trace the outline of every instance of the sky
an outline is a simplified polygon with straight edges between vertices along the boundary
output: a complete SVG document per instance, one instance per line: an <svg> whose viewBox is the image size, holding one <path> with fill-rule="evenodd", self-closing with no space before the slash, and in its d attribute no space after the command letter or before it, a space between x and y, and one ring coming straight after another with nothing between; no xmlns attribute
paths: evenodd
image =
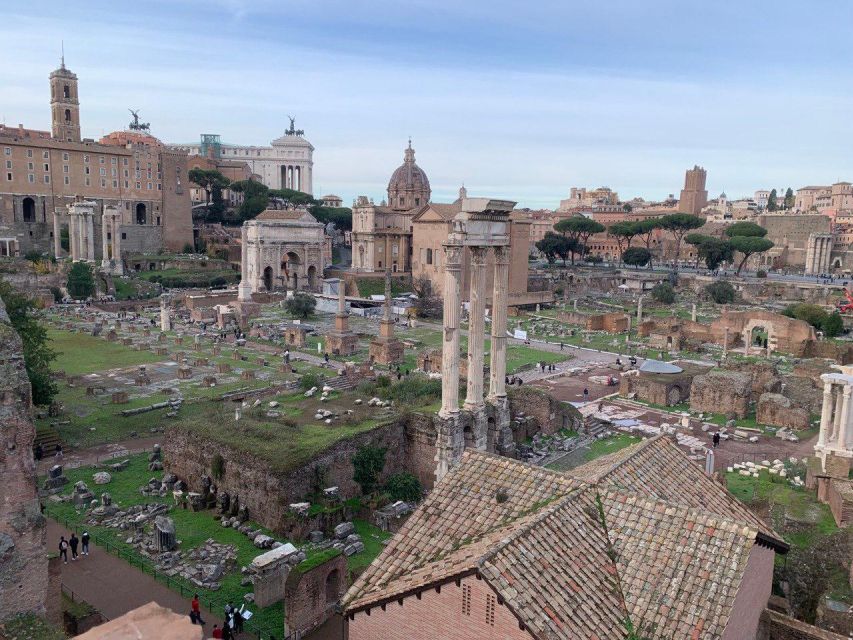
<svg viewBox="0 0 853 640"><path fill-rule="evenodd" d="M512 199L527 207L556 207L572 186L611 186L623 198L661 199L681 189L685 170L697 164L707 169L709 195L745 196L760 188L785 188L853 179L853 81L853 3L848 0L703 0L488 0L295 0L31 1L3 0L0 24L0 122L50 129L48 75L58 64L63 40L66 65L79 76L83 136L96 137L126 127L133 107L163 142L196 142L201 133L218 133L229 143L266 145L284 132L291 114L314 146L314 192L340 194L346 203L362 193L379 201L411 135L419 164L429 175L435 201L451 201L463 182L470 194Z"/></svg>

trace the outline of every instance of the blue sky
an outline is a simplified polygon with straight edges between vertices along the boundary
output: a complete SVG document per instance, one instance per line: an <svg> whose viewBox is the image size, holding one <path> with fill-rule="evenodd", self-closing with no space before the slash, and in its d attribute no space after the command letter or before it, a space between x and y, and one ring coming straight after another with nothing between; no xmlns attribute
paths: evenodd
<svg viewBox="0 0 853 640"><path fill-rule="evenodd" d="M0 20L0 116L7 124L49 129L47 74L57 65L63 38L68 66L80 76L83 135L94 137L127 126L127 107L139 109L155 135L168 142L196 141L200 133L220 133L226 142L266 144L286 129L290 113L315 147L315 193L337 192L347 201L362 193L381 200L389 175L400 162L407 137L412 136L419 164L429 173L435 201L452 199L463 181L471 194L510 198L532 207L555 207L572 186L612 186L623 197L661 198L680 189L686 167L705 166L712 197L724 189L730 197L752 193L755 189L829 183L853 177L853 118L853 1L618 0L509 1L210 0L46 2L5 1Z"/></svg>

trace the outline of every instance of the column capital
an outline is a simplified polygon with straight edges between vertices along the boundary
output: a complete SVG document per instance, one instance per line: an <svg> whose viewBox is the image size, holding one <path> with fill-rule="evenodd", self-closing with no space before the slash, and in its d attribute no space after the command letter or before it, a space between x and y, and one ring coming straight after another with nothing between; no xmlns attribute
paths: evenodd
<svg viewBox="0 0 853 640"><path fill-rule="evenodd" d="M494 256L496 264L508 264L510 256L510 247L507 245L494 246Z"/></svg>
<svg viewBox="0 0 853 640"><path fill-rule="evenodd" d="M474 246L470 247L472 265L480 267L484 267L486 264L489 247Z"/></svg>

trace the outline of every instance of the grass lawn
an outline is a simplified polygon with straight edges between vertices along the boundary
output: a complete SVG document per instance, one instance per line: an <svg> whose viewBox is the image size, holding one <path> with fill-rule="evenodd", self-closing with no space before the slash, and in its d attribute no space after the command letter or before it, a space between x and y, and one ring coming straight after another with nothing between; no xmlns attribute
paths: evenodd
<svg viewBox="0 0 853 640"><path fill-rule="evenodd" d="M50 347L57 352L57 358L52 364L52 369L65 371L66 375L78 375L118 368L163 361L165 357L156 355L149 351L137 351L118 342L110 342L101 337L96 337L86 334L48 328L48 336L50 340Z"/></svg>
<svg viewBox="0 0 853 640"><path fill-rule="evenodd" d="M190 510L172 509L168 514L174 520L181 551L185 551L201 545L209 538L221 543L234 545L237 549L237 569L223 578L219 591L201 591L203 604L219 613L226 602L242 603L244 594L252 591L252 587L241 587L239 567L250 563L252 559L261 553L246 536L231 528L223 528L212 511L194 512ZM112 473L112 482L107 485L93 485L92 476L96 467L86 467L66 470L69 481L67 488L70 494L76 481L83 480L98 497L105 491L111 493L114 504L125 508L134 504L157 502L172 503L171 496L165 498L141 496L138 489L152 477L162 478L163 472L148 472L146 453L130 457L130 467L125 471ZM356 530L363 536L365 551L348 558L349 569L359 569L368 565L382 549L381 541L389 536L367 522L355 521ZM142 563L150 568L153 564L124 542L127 532L105 527L87 526L96 544L107 543L122 550L124 556L131 553L135 564ZM278 634L283 627L283 606L279 603L259 610L252 606L255 617L245 626L252 631L254 622L267 633ZM48 515L82 527L86 518L71 503L55 504L48 502ZM307 562L323 551L308 551ZM183 587L191 593L199 590L186 582ZM254 527L271 534L255 523ZM272 536L282 540L281 536Z"/></svg>
<svg viewBox="0 0 853 640"><path fill-rule="evenodd" d="M62 630L48 622L44 619L33 614L27 614L14 617L0 624L0 636L6 640L63 640L67 637Z"/></svg>
<svg viewBox="0 0 853 640"><path fill-rule="evenodd" d="M620 433L611 437L593 441L584 457L587 462L594 460L600 457L620 450L641 441L641 438L627 434Z"/></svg>

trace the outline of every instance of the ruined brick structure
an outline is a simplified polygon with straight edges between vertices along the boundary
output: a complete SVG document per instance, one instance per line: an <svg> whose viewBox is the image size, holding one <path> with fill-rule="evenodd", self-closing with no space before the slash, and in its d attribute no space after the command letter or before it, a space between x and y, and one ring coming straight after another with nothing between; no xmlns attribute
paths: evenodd
<svg viewBox="0 0 853 640"><path fill-rule="evenodd" d="M798 430L808 429L809 425L809 412L805 409L796 405L789 398L777 393L764 393L759 396L756 409L756 423Z"/></svg>
<svg viewBox="0 0 853 640"><path fill-rule="evenodd" d="M605 331L609 333L622 333L628 330L630 321L629 316L621 312L615 312L600 314L589 314L573 311L571 312L562 312L558 314L557 319L563 322L580 325L588 330Z"/></svg>
<svg viewBox="0 0 853 640"><path fill-rule="evenodd" d="M24 363L21 339L10 324L4 304L0 301L0 387L0 432L2 439L0 446L0 618L28 612L45 613L48 588L48 562L45 541L45 520L40 511L36 485L36 468L32 450L35 433L35 428L30 415L31 403L31 390Z"/></svg>
<svg viewBox="0 0 853 640"><path fill-rule="evenodd" d="M702 367L694 365L689 366L679 361L678 365L684 369L679 373L655 373L636 370L627 372L620 377L619 394L624 397L632 396L641 400L662 406L673 406L689 400L694 379L698 375L707 371L709 367Z"/></svg>
<svg viewBox="0 0 853 640"><path fill-rule="evenodd" d="M308 634L312 630L326 621L335 611L336 605L345 592L347 584L347 562L344 554L340 554L304 572L297 566L290 573L287 579L285 589L285 628L288 633Z"/></svg>
<svg viewBox="0 0 853 640"><path fill-rule="evenodd" d="M692 411L712 413L721 413L739 418L743 418L748 414L751 397L752 378L749 374L737 372L713 370L706 374L694 378L690 398L690 407Z"/></svg>

